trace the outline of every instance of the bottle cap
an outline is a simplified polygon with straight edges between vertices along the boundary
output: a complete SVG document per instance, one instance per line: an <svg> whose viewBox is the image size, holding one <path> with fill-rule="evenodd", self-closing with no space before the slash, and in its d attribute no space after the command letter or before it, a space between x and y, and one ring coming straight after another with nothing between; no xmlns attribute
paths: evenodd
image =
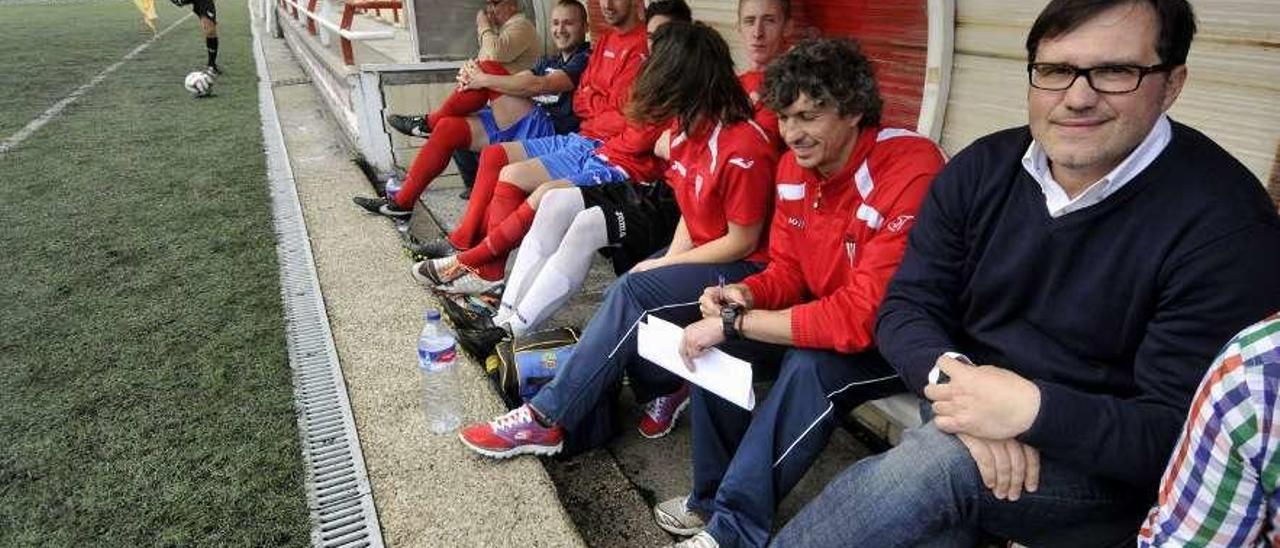
<svg viewBox="0 0 1280 548"><path fill-rule="evenodd" d="M441 314L437 309L433 308L429 308L424 312L424 316L427 321L439 321L441 318Z"/></svg>

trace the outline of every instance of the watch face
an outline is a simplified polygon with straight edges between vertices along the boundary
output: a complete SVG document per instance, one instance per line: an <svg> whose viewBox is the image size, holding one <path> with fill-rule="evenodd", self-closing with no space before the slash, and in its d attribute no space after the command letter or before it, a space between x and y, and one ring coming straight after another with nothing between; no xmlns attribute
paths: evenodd
<svg viewBox="0 0 1280 548"><path fill-rule="evenodd" d="M940 384L945 384L949 382L950 378L945 372L943 372L939 366L936 366L929 372L928 379L929 384L937 385Z"/></svg>
<svg viewBox="0 0 1280 548"><path fill-rule="evenodd" d="M730 304L721 307L720 313L722 321L722 326L725 337L730 340L739 338L740 334L737 332L736 325L737 319L742 310L740 306L736 304Z"/></svg>

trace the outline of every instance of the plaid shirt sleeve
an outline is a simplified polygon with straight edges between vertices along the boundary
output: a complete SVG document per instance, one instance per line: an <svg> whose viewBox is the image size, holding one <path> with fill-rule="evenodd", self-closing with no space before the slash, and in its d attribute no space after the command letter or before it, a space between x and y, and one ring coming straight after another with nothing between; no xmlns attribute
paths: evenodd
<svg viewBox="0 0 1280 548"><path fill-rule="evenodd" d="M1220 353L1195 394L1188 418L1162 479L1157 506L1151 510L1138 538L1138 546L1280 546L1280 492L1276 491L1280 472L1280 405L1277 401L1280 391L1280 313L1242 331Z"/></svg>

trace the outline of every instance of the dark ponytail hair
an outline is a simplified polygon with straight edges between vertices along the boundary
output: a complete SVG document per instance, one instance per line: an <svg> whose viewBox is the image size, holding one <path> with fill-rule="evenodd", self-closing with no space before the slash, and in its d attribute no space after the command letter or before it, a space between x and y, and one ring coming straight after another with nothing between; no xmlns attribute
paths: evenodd
<svg viewBox="0 0 1280 548"><path fill-rule="evenodd" d="M714 120L725 123L738 123L750 119L753 114L751 102L733 71L733 61L726 42L712 27L700 22L671 21L654 32L651 54L632 89L627 111L628 117L634 121L645 124L660 123L673 118L678 119L682 130L688 130L698 120Z"/></svg>

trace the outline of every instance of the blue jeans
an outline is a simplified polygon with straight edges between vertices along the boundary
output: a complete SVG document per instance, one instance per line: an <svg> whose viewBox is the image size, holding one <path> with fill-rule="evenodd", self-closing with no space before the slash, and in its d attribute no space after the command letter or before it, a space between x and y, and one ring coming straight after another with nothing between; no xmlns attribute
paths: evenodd
<svg viewBox="0 0 1280 548"><path fill-rule="evenodd" d="M876 351L848 354L822 350L789 348L783 353L776 382L753 414L699 388L694 391L691 404L691 421L693 428L694 485L688 506L710 517L707 530L722 547L766 545L778 503L796 485L826 445L841 416L863 402L906 391L897 374ZM753 343L757 348L725 348L731 353L751 360L759 378L769 354L782 347Z"/></svg>
<svg viewBox="0 0 1280 548"><path fill-rule="evenodd" d="M1084 475L1042 456L1039 489L1034 493L1023 493L1017 502L997 500L985 486L970 453L957 437L940 431L932 422L906 432L900 444L887 452L861 460L839 475L777 535L774 546L973 546L984 533L1034 546L1133 546L1139 524L1155 495L1154 486L1140 487Z"/></svg>
<svg viewBox="0 0 1280 548"><path fill-rule="evenodd" d="M613 434L613 399L625 370L630 380L630 386L638 402L645 402L678 390L684 381L679 377L640 358L636 349L635 327L639 319L649 311L678 325L688 324L700 317L697 301L706 287L716 284L721 275L728 281L737 281L760 270L760 265L741 261L727 264L680 264L637 273L624 274L609 287L600 306L585 327L574 350L560 367L555 377L528 403L543 416L566 429L566 452L570 454L605 443Z"/></svg>

